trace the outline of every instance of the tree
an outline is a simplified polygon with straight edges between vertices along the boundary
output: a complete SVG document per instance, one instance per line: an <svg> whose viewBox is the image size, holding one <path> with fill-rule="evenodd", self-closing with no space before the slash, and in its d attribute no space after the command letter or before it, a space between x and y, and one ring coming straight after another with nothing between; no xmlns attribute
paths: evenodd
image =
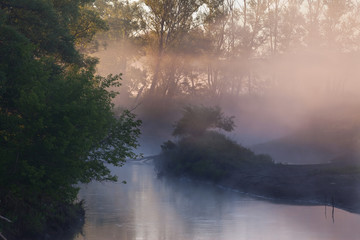
<svg viewBox="0 0 360 240"><path fill-rule="evenodd" d="M147 14L140 2L132 1L133 2L125 1L96 0L92 6L92 10L97 12L107 24L109 30L100 32L96 35L92 45L86 49L93 51L95 56L100 58L102 62L97 69L100 74L107 74L115 71L122 73L122 87L123 91L120 98L125 98L127 92L129 97L140 95L147 86L146 75L146 70L139 66L139 60L144 54L144 47L146 44L146 26L145 17Z"/></svg>
<svg viewBox="0 0 360 240"><path fill-rule="evenodd" d="M305 21L304 16L301 11L301 6L302 2L295 0L287 0L282 7L282 11L277 11L280 15L278 21L279 19L278 26L278 51L281 53L298 48L303 42L305 35L305 30L304 25Z"/></svg>
<svg viewBox="0 0 360 240"><path fill-rule="evenodd" d="M234 116L228 117L224 116L220 108L220 107L191 106L184 107L184 109L182 118L176 123L174 128L173 135L176 136L192 135L194 136L201 135L209 129L214 128L218 128L227 131L231 131L234 129L235 125L233 121Z"/></svg>
<svg viewBox="0 0 360 240"><path fill-rule="evenodd" d="M10 238L19 239L27 235L35 236L45 230L63 228L74 220L69 217L74 215L74 202L77 197L78 188L74 185L80 182L89 182L93 180L116 180L108 168L108 163L120 167L127 158L135 157L132 149L136 147L140 123L131 112L125 111L119 116L114 115L111 101L117 93L107 90L111 87L119 87L119 76L100 77L95 75L96 60L84 57L75 50L75 38L72 34L68 19L76 21L84 1L71 2L63 1L1 1L0 7L0 103L0 215L12 220L12 223L0 222L0 231ZM90 38L93 32L89 32L90 36L82 35L83 39Z"/></svg>
<svg viewBox="0 0 360 240"><path fill-rule="evenodd" d="M154 39L154 53L155 57L153 71L153 77L150 88L150 94L154 93L159 84L159 79L161 79L161 71L162 59L166 51L177 46L175 45L179 43L189 30L192 24L192 17L201 4L201 0L164 0L160 1L154 0L144 0L144 2L150 9L149 25L155 38ZM171 76L169 80L173 80Z"/></svg>
<svg viewBox="0 0 360 240"><path fill-rule="evenodd" d="M271 157L266 155L256 155L248 149L238 144L221 133L216 131L210 131L211 128L218 128L227 131L233 130L234 126L233 117L225 117L219 107L189 106L184 109L182 118L176 123L173 135L179 137L176 142L169 141L162 143L162 153L154 160L155 168L160 176L184 176L216 182L230 177L237 170L241 171L249 167L253 169L254 166L268 166L273 163Z"/></svg>
<svg viewBox="0 0 360 240"><path fill-rule="evenodd" d="M94 11L93 7L88 5L80 6L78 16L75 21L69 22L69 27L71 35L75 38L75 43L80 52L84 53L85 52L90 52L95 51L98 47L98 42L92 40L97 32L102 31L108 30L107 24L97 11Z"/></svg>
<svg viewBox="0 0 360 240"><path fill-rule="evenodd" d="M140 50L136 51L129 51L129 49L141 49L141 47L144 43L144 32L146 27L146 23L144 19L146 13L142 7L141 7L139 2L119 1L100 0L96 0L94 4L94 8L99 14L108 24L109 30L97 35L97 40L106 41L106 46L115 44L118 49L116 58L121 58L117 61L122 72L125 72L127 67L127 61L139 54Z"/></svg>

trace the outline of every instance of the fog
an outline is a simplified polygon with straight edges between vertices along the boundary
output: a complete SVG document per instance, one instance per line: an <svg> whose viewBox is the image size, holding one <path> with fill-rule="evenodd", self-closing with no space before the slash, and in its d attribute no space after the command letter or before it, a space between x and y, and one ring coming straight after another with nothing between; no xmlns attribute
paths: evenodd
<svg viewBox="0 0 360 240"><path fill-rule="evenodd" d="M102 75L122 73L122 85L119 90L120 95L114 99L115 110L130 109L142 122L139 152L148 157L127 165L121 176L132 175L131 184L140 184L123 195L137 200L121 209L135 209L131 215L136 218L109 231L111 224L98 225L96 229L106 229L103 233L124 234L128 223L132 232L148 239L170 236L175 239L200 238L234 239L234 234L245 238L282 239L296 238L307 239L324 239L353 237L357 233L343 230L358 219L352 217L345 225L335 225L334 210L338 207L358 213L360 208L358 187L359 179L360 96L360 69L360 4L354 0L299 0L228 0L204 1L188 0L156 1L145 0L141 1L112 1L103 17L109 22L110 31L96 36L100 47L92 55L99 58L98 73ZM225 197L223 203L218 192L213 195L202 191L208 187L212 191L232 189L249 195L232 203L232 197ZM274 199L280 203L325 205L320 207L268 204L264 199ZM199 133L189 126L195 120L206 125ZM227 116L234 116L235 130L228 132L219 122L226 122L232 128L232 118ZM213 120L211 113L218 105L221 110L214 123L208 123L207 119ZM120 195L115 197L105 194L98 199L120 199ZM345 223L347 214L340 213L341 224ZM241 222L231 217L227 213L241 216ZM264 197L257 206L254 196ZM173 136L174 126L183 130ZM254 205L248 209L244 199ZM220 133L209 132L215 126ZM153 215L161 221L146 218ZM185 179L185 187L177 188L177 184L183 185ZM331 218L326 206L332 209ZM170 202L166 201L169 189ZM171 178L171 185L164 185ZM91 232L91 223L86 231ZM116 193L113 187L109 193ZM164 219L172 219L164 224ZM208 232L218 228L218 232ZM149 215L144 209L152 211ZM200 188L193 189L198 183ZM239 192L232 196L239 197Z"/></svg>
<svg viewBox="0 0 360 240"><path fill-rule="evenodd" d="M360 9L356 1L289 1L275 0L266 4L256 1L249 3L245 1L225 1L217 6L203 5L199 8L190 9L178 2L173 16L159 16L151 2L146 5L141 2L125 3L142 12L142 18L132 20L140 25L136 31L124 37L112 38L107 35L98 36L99 42L105 43L93 55L101 60L97 70L102 75L123 73L123 79L119 97L114 100L117 107L126 107L132 109L143 121L142 147L145 153L155 154L161 142L170 138L173 124L179 117L184 106L191 104L195 105L220 106L226 115L234 115L237 127L229 136L241 144L258 152L270 153L276 161L292 163L313 163L328 162L337 159L349 160L356 157L358 146L360 117L358 111L360 104L358 92L360 88L360 80L358 42L360 22L356 14ZM164 17L164 28L160 28L154 17ZM188 18L188 23L178 21L176 12L184 18ZM177 28L171 28L172 24L177 24ZM115 28L109 31L116 32Z"/></svg>
<svg viewBox="0 0 360 240"><path fill-rule="evenodd" d="M357 67L360 62L360 57L356 54L345 53L341 54L328 51L321 51L313 50L295 54L285 54L270 60L259 60L257 80L267 82L268 86L259 93L250 94L246 93L237 96L227 95L212 97L202 95L166 100L165 104L160 97L145 96L141 98L134 94L138 89L132 85L126 74L123 75L123 85L120 91L120 96L115 100L116 106L124 106L132 109L144 119L142 143L151 145L144 151L154 154L158 151L160 143L169 138L172 130L172 125L180 115L181 108L188 104L220 105L226 114L235 116L237 128L228 135L247 147L254 147L255 150L268 152L280 161L285 162L293 162L289 158L297 152L282 153L278 154L269 146L263 145L270 141L289 138L293 138L294 144L307 146L300 151L309 151L313 153L303 155L311 160L305 158L304 163L315 162L327 162L347 153L356 152L358 141L358 133L360 117L359 109L360 99L358 94L360 73ZM110 73L117 74L120 66L110 59L116 58L117 51L116 43L97 55L100 59L99 73L106 75ZM318 153L313 149L307 149L308 144L322 149ZM295 163L301 163L301 159L296 159ZM232 63L235 67L237 63Z"/></svg>

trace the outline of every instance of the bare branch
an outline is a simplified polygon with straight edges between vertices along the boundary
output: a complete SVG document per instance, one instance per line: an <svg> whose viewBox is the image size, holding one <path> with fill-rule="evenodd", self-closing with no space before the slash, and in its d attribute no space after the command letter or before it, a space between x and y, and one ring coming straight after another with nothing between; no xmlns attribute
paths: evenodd
<svg viewBox="0 0 360 240"><path fill-rule="evenodd" d="M135 106L128 110L131 112L132 112L138 108L136 107L139 107L142 103L142 101L138 102Z"/></svg>
<svg viewBox="0 0 360 240"><path fill-rule="evenodd" d="M11 223L12 221L7 218L0 215L0 219L2 219L6 221Z"/></svg>
<svg viewBox="0 0 360 240"><path fill-rule="evenodd" d="M0 236L3 240L7 240L7 238L3 235L2 234L0 231Z"/></svg>

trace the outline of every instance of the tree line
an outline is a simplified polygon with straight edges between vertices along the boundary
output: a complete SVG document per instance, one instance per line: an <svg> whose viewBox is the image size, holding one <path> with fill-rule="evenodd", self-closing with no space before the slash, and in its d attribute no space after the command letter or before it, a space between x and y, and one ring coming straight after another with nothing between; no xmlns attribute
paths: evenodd
<svg viewBox="0 0 360 240"><path fill-rule="evenodd" d="M106 67L123 72L126 85L131 96L138 98L147 95L153 95L170 98L182 96L207 96L220 97L225 95L238 96L248 94L260 94L270 87L276 86L278 79L278 72L272 63L284 56L294 55L306 62L315 58L311 54L304 57L304 53L317 52L319 56L322 51L331 52L330 57L338 58L339 54L350 61L350 53L357 53L359 48L360 6L358 1L354 0L187 0L165 0L159 1L145 0L132 2L122 1L96 0L93 6L109 24L110 30L106 33L97 35L98 48L104 47L104 43L113 44L118 51L112 64Z"/></svg>

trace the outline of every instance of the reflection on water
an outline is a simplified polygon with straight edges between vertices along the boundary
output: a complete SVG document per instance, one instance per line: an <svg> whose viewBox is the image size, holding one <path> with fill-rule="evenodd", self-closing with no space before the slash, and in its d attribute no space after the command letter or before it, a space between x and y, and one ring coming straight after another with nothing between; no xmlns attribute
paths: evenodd
<svg viewBox="0 0 360 240"><path fill-rule="evenodd" d="M226 240L243 239L274 240L291 239L308 240L357 239L360 234L360 215L349 213L335 208L335 222L333 222L331 214L332 209L328 206L326 215L324 206L296 206L270 203L266 201L257 200L245 195L232 191L214 187L209 185L183 180L179 181L156 178L152 165L136 163L128 163L124 167L115 170L121 180L126 180L128 184L114 183L92 183L81 188L80 197L86 200L86 219L83 235L76 236L75 240L131 240L135 239L154 240L164 239L179 240L221 239Z"/></svg>

